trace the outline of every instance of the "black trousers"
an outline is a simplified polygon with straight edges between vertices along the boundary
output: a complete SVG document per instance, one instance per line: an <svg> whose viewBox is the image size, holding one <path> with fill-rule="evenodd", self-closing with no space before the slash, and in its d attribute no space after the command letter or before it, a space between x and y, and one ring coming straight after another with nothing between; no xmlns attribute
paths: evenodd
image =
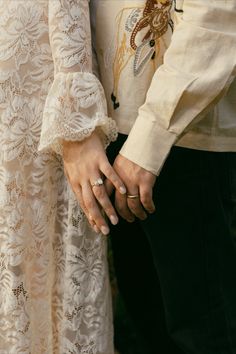
<svg viewBox="0 0 236 354"><path fill-rule="evenodd" d="M154 199L157 211L145 221L132 224L121 221L119 225L113 228L111 237L114 255L114 261L119 285L129 311L147 346L145 353L162 354L182 353L193 354L236 354L236 250L235 241L236 219L236 153L214 153L174 147L166 162L154 188ZM118 140L108 151L112 160L126 137L121 135Z"/></svg>

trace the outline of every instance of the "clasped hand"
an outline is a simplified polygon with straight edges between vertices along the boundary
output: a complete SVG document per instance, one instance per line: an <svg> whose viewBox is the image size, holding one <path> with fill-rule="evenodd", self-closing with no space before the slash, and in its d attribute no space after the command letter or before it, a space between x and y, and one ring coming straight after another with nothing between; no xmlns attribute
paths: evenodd
<svg viewBox="0 0 236 354"><path fill-rule="evenodd" d="M115 226L118 222L118 217L117 212L125 219L130 222L134 221L135 216L143 220L147 217L147 212L151 213L154 212L155 208L152 198L152 191L156 178L153 174L137 165L120 155L117 156L113 168L109 163L100 138L95 130L90 137L80 142L63 142L63 157L65 173L78 200L90 224L96 232L101 232L106 235L109 233L109 227L105 216L106 214L110 221ZM115 209L112 204L109 197L115 188Z"/></svg>

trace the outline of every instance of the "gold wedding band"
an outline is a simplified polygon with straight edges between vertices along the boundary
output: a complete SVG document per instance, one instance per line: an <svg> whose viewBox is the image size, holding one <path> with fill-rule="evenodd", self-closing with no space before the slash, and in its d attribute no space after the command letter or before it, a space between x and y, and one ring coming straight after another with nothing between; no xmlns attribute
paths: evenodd
<svg viewBox="0 0 236 354"><path fill-rule="evenodd" d="M138 194L134 195L129 194L128 193L127 198L131 199L135 199L139 198L139 195Z"/></svg>
<svg viewBox="0 0 236 354"><path fill-rule="evenodd" d="M102 178L99 178L92 183L91 184L92 187L96 186L100 186L103 185L103 181Z"/></svg>

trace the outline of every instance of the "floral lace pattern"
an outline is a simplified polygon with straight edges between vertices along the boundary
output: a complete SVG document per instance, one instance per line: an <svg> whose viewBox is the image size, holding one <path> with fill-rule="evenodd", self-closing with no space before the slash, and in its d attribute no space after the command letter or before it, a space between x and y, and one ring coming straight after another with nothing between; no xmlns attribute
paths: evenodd
<svg viewBox="0 0 236 354"><path fill-rule="evenodd" d="M39 152L38 147L40 139L43 114L48 123L44 122L45 132L42 136L41 145L53 145L56 139L65 138L78 138L81 130L81 137L85 136L86 129L94 129L97 124L103 126L108 137L114 134L112 125L107 118L102 101L96 102L97 97L102 97L100 85L90 72L91 63L89 37L88 4L87 0L0 0L0 187L0 354L112 354L112 320L106 256L106 239L100 235L96 235L90 228L64 177L60 156L51 152ZM85 92L92 92L91 97L85 98ZM47 135L51 128L57 135ZM50 32L51 46L49 40L49 28ZM80 92L84 82L85 88Z"/></svg>
<svg viewBox="0 0 236 354"><path fill-rule="evenodd" d="M55 79L46 101L45 112L43 119L42 134L40 149L53 148L56 152L61 153L61 140L80 140L85 138L91 134L98 125L101 128L107 137L107 142L115 140L117 133L115 122L107 117L107 110L104 91L101 85L93 74L89 73L92 69L92 56L90 26L88 7L88 0L49 0L49 33L55 67Z"/></svg>
<svg viewBox="0 0 236 354"><path fill-rule="evenodd" d="M115 121L107 117L106 110L106 103L102 86L96 77L89 73L77 73L58 73L55 78L47 98L45 106L41 140L40 145L40 149L44 149L51 148L58 153L62 154L62 148L61 140L79 141L90 135L96 127L100 127L107 138L108 142L115 140L117 136L117 130Z"/></svg>

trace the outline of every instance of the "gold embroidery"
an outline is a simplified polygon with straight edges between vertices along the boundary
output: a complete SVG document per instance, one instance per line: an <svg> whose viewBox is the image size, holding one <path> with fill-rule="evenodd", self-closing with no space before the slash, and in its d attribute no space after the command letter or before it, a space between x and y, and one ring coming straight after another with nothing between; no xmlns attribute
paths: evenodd
<svg viewBox="0 0 236 354"><path fill-rule="evenodd" d="M143 13L143 17L139 20L134 29L131 36L130 40L130 44L133 49L136 50L137 46L135 42L135 39L139 31L147 27L149 28L147 34L144 36L143 41L149 39L156 40L165 34L168 28L168 24L170 19L170 12L172 1L167 0L165 1L152 0L148 0L144 9Z"/></svg>
<svg viewBox="0 0 236 354"><path fill-rule="evenodd" d="M116 109L119 107L118 94L119 81L122 72L133 56L134 58L134 76L138 75L142 70L148 61L155 58L156 52L159 52L159 46L158 39L162 37L167 32L171 19L170 13L172 5L172 0L147 0L145 6L142 8L123 8L117 17L117 39L116 37L117 47L113 67L113 74L114 80L113 91L111 95L111 99L113 103L113 108ZM146 28L147 30L142 39L141 44L137 45L136 41L137 35L142 32ZM123 29L121 24L127 11L131 11L125 22L125 28ZM119 34L123 32L122 36Z"/></svg>
<svg viewBox="0 0 236 354"><path fill-rule="evenodd" d="M127 47L126 44L127 39L126 38L126 33L124 33L123 36L120 47L117 48L117 50L113 67L114 77L115 78L119 78L121 73L128 63L130 59L133 55L134 54L131 48ZM112 96L112 100L114 104L114 109L118 108L120 103L116 102L116 98L118 90L119 79L118 80L114 79L114 88Z"/></svg>

